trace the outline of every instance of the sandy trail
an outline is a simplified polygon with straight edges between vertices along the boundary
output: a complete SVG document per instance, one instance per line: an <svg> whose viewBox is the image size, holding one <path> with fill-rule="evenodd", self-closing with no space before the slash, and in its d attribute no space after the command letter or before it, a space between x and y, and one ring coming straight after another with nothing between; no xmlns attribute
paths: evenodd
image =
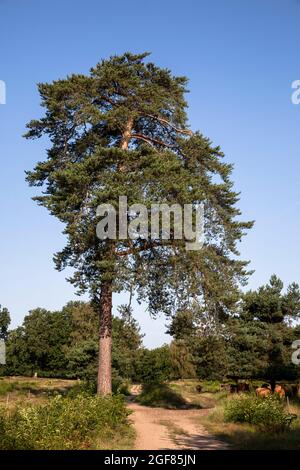
<svg viewBox="0 0 300 470"><path fill-rule="evenodd" d="M142 406L136 403L130 403L128 406L133 412L130 417L137 432L137 438L135 444L135 449L140 450L156 450L179 449L208 450L222 450L229 449L227 445L208 433L200 423L196 420L202 415L207 413L207 410L169 410Z"/></svg>

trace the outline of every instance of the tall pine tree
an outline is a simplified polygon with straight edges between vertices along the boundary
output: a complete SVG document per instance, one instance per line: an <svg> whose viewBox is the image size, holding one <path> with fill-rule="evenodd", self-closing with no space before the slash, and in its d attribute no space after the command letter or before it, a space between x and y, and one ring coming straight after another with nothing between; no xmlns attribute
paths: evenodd
<svg viewBox="0 0 300 470"><path fill-rule="evenodd" d="M51 145L47 152L47 158L36 165L35 169L27 174L28 184L41 187L44 191L34 199L65 224L67 243L64 249L55 255L56 268L73 267L74 273L70 280L81 292L88 291L100 314L98 393L106 394L111 392L112 293L124 290L135 292L139 300L147 300L150 313L163 312L168 315L192 302L213 305L217 312L225 310L236 301L238 284L247 276L246 263L237 259L236 243L251 224L235 220L240 213L236 206L238 194L233 191L230 179L232 167L222 161L223 153L199 133L192 133L187 126L185 93L187 82L186 77L174 77L171 72L146 61L147 53L136 55L128 53L99 62L88 76L72 75L63 80L38 86L45 112L43 117L28 124L27 138L38 138L45 134L50 139ZM161 236L130 239L122 239L117 235L115 240L99 240L96 235L97 207L103 203L112 204L118 213L119 196L127 196L128 204L144 204L150 212L151 203L181 204L204 205L206 242L200 251L186 251L185 240L164 240ZM171 235L176 228L172 219Z"/></svg>

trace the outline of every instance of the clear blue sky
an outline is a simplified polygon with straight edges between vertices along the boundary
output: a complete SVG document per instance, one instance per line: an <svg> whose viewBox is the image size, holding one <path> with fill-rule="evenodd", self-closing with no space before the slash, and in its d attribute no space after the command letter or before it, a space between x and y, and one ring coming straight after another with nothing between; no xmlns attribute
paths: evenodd
<svg viewBox="0 0 300 470"><path fill-rule="evenodd" d="M62 78L73 72L87 73L100 59L116 53L151 51L153 61L172 70L175 74L186 75L190 78L189 113L192 129L199 129L222 147L228 161L235 164L233 177L236 189L242 191L240 205L245 219L256 219L255 227L240 245L242 257L251 260L251 267L256 270L249 283L251 288L266 282L274 271L286 282L300 281L299 265L300 251L300 162L299 153L300 107L291 103L291 82L300 78L299 48L300 42L300 0L154 0L147 2L133 0L108 2L93 0L53 0L48 2L35 0L0 0L0 45L0 78L7 84L7 105L0 105L0 165L1 211L0 250L1 258L0 281L0 303L11 310L14 326L20 323L29 309L39 306L51 309L59 308L74 296L73 288L65 280L65 274L54 271L52 255L64 245L60 224L44 210L31 201L34 190L26 187L23 170L32 168L36 161L45 158L45 142L26 142L22 137L26 121L42 115L35 83ZM166 340L163 334L165 320L150 320L142 307L137 307L136 312L146 335L145 344L155 346Z"/></svg>

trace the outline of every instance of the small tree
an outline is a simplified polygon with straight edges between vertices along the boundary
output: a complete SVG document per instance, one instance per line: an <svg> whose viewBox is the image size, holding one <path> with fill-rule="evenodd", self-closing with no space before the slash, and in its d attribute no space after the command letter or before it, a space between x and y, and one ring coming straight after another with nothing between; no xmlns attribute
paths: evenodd
<svg viewBox="0 0 300 470"><path fill-rule="evenodd" d="M169 314L196 298L201 302L210 302L212 298L224 309L237 300L237 284L246 277L246 264L236 258L236 243L251 224L239 222L234 218L241 213L235 206L239 196L232 189L230 178L231 166L221 161L223 153L199 133L192 133L187 126L185 94L187 81L186 77L174 77L169 70L160 68L152 63L145 63L146 54L135 55L128 53L101 61L88 76L76 75L48 84L39 84L39 91L46 111L45 116L28 124L27 138L49 137L51 145L47 153L48 158L36 165L35 169L27 174L28 184L43 187L43 193L34 199L65 224L67 246L55 256L56 267L61 270L67 266L74 268L74 274L70 279L80 293L88 291L100 315L98 393L106 394L111 392L112 292L135 289L139 300L147 299L150 313L162 312ZM172 236L170 240L164 240L160 233L155 237L123 238L117 230L115 239L98 239L96 234L97 208L100 204L112 204L118 216L119 196L127 196L128 205L143 204L150 213L152 203L179 204L191 204L195 207L204 202L206 243L201 251L186 251L185 241ZM175 222L171 221L171 235L175 230ZM128 211L125 217L129 220L132 216Z"/></svg>

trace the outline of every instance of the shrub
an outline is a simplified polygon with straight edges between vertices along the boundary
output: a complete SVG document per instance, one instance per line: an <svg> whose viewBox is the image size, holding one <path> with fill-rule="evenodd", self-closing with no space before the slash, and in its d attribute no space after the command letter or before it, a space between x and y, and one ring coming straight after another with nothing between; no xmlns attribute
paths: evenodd
<svg viewBox="0 0 300 470"><path fill-rule="evenodd" d="M93 379L81 381L81 382L73 386L68 390L67 395L68 396L73 398L79 395L90 396L94 396L97 392L97 379L93 378ZM114 395L130 395L129 386L130 388L130 381L119 376L113 373L112 382L112 391Z"/></svg>
<svg viewBox="0 0 300 470"><path fill-rule="evenodd" d="M143 386L142 393L137 397L136 401L143 405L147 406L162 407L171 409L182 408L186 408L186 403L183 397L174 391L166 384L161 384L153 383L151 384L146 384Z"/></svg>
<svg viewBox="0 0 300 470"><path fill-rule="evenodd" d="M117 434L129 426L127 419L129 413L121 396L107 397L91 397L80 395L74 398L58 396L52 399L46 405L18 407L11 413L3 409L0 410L0 449L13 450L32 449L30 450L45 449L50 450L83 449L91 448L98 437L106 438L113 433Z"/></svg>
<svg viewBox="0 0 300 470"><path fill-rule="evenodd" d="M277 396L272 395L264 398L252 396L242 396L231 400L226 404L224 415L226 421L238 423L249 423L257 426L265 431L275 433L287 431L290 422L289 415L286 411L284 404Z"/></svg>
<svg viewBox="0 0 300 470"><path fill-rule="evenodd" d="M67 397L74 398L80 395L89 397L90 396L95 396L97 391L97 384L96 380L84 380L74 385L67 390L66 395Z"/></svg>
<svg viewBox="0 0 300 470"><path fill-rule="evenodd" d="M134 381L138 382L147 383L160 383L164 381L168 380L172 378L172 370L170 350L169 346L167 345L151 350L145 349L141 349L137 355L135 366L135 376L133 377Z"/></svg>
<svg viewBox="0 0 300 470"><path fill-rule="evenodd" d="M130 381L129 379L125 379L119 376L115 376L112 380L112 390L113 394L119 394L127 396L130 395Z"/></svg>

